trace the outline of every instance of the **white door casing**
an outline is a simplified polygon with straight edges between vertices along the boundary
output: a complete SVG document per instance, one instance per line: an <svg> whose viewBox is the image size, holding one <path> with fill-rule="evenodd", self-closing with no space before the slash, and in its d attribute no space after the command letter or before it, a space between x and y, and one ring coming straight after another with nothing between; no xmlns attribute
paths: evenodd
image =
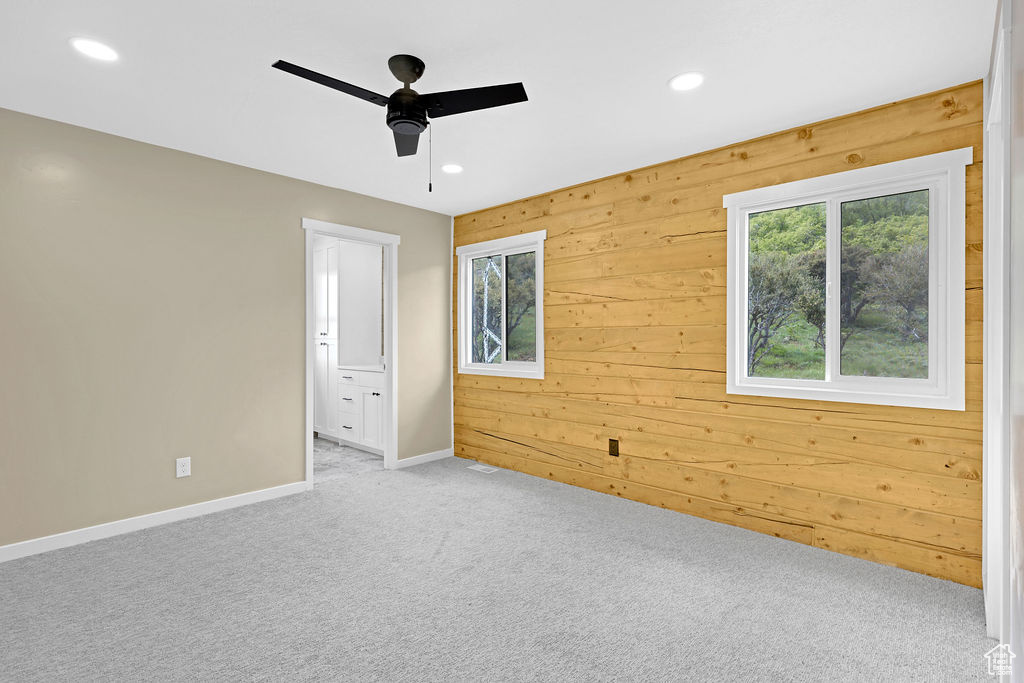
<svg viewBox="0 0 1024 683"><path fill-rule="evenodd" d="M312 340L317 336L315 329L317 316L314 303L315 284L314 279L314 242L317 235L324 235L354 242L376 245L382 249L383 315L383 331L384 371L378 406L380 443L386 469L396 469L398 465L397 449L398 445L397 385L398 379L397 293L398 249L401 240L399 235L337 224L304 217L301 225L305 232L306 296L306 338L312 341L307 345L306 362L306 438L306 483L313 484L313 437L316 399L315 392L316 346ZM341 401L337 385L333 383L331 392L337 404ZM359 431L362 425L352 424L345 433ZM345 439L341 432L343 427L339 424L336 431ZM343 416L339 406L333 413Z"/></svg>

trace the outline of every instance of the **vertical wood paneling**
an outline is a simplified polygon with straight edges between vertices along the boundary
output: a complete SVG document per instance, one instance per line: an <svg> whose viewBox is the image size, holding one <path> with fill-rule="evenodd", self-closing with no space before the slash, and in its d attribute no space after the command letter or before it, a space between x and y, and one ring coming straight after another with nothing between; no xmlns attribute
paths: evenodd
<svg viewBox="0 0 1024 683"><path fill-rule="evenodd" d="M455 374L455 442L457 455L975 586L981 583L982 85L975 82L455 218L455 246L546 228L545 279L546 379L539 381ZM726 395L725 390L726 214L721 207L723 194L943 151L974 145L975 161L967 177L967 411L958 412ZM621 457L607 456L607 439L619 438Z"/></svg>

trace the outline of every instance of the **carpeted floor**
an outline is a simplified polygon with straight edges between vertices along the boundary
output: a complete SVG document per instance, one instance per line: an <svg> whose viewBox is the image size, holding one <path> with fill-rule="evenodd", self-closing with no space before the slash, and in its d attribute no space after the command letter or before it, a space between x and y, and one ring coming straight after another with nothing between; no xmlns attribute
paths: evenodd
<svg viewBox="0 0 1024 683"><path fill-rule="evenodd" d="M383 470L383 456L378 455L349 446L340 444L323 438L314 438L314 485L333 479L341 478L370 471L378 471Z"/></svg>
<svg viewBox="0 0 1024 683"><path fill-rule="evenodd" d="M0 679L12 681L312 680L387 681L986 681L983 653L994 644L985 638L981 591L684 515L504 470L488 474L469 470L465 460L451 458L402 471L374 470L322 482L315 491L31 557L0 565Z"/></svg>

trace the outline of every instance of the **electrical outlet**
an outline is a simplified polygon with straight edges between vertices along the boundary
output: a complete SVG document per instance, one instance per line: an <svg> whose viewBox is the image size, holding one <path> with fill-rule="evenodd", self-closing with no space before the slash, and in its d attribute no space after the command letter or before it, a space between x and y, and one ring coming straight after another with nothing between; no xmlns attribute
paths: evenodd
<svg viewBox="0 0 1024 683"><path fill-rule="evenodd" d="M619 441L616 439L609 439L608 453L610 456L619 457Z"/></svg>
<svg viewBox="0 0 1024 683"><path fill-rule="evenodd" d="M185 457L176 459L176 478L189 477L191 474L191 461L190 457Z"/></svg>

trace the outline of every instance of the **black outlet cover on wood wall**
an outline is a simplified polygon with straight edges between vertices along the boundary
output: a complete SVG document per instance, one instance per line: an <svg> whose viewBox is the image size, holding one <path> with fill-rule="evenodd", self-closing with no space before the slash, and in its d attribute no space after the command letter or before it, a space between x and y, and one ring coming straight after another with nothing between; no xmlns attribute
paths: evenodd
<svg viewBox="0 0 1024 683"><path fill-rule="evenodd" d="M609 439L609 443L608 452L610 456L619 457L619 441L616 439Z"/></svg>

